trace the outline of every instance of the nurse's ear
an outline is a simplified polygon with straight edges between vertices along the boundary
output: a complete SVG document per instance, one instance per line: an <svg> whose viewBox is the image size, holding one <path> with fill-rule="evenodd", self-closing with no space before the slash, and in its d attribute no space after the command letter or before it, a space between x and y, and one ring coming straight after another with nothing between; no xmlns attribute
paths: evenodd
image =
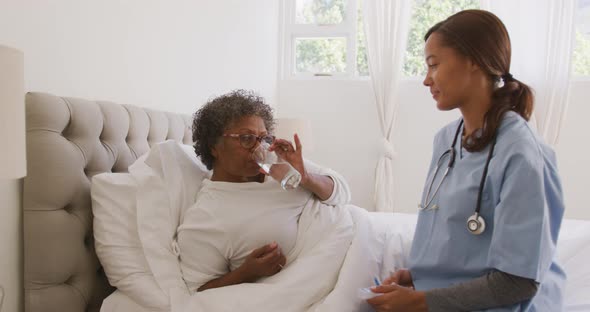
<svg viewBox="0 0 590 312"><path fill-rule="evenodd" d="M471 75L472 79L476 81L478 81L477 85L485 84L489 84L491 79L490 78L488 74L483 70L482 70L481 66L472 60L473 59L468 58L466 64L468 71Z"/></svg>
<svg viewBox="0 0 590 312"><path fill-rule="evenodd" d="M483 72L480 66L470 58L467 59L467 64L469 71L473 73L478 72Z"/></svg>

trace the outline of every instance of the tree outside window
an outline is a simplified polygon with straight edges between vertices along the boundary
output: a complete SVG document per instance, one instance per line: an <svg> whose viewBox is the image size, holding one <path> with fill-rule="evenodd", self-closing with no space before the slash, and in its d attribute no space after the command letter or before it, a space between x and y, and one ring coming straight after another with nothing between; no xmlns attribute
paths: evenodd
<svg viewBox="0 0 590 312"><path fill-rule="evenodd" d="M362 6L361 1L349 0L296 0L295 9L295 24L316 25L320 27L343 24L348 17L346 7L348 5L355 5L357 12L354 25L356 36L353 50L356 67L353 72L355 76L369 76L369 71L366 50L366 45L362 17ZM424 45L423 36L431 26L452 14L461 10L479 8L479 0L416 0L413 11L403 72L405 76L423 76L425 72L424 58L423 53ZM294 64L293 68L295 73L312 73L319 74L342 73L347 72L347 37L338 37L335 33L333 36L312 37L308 36L295 36L291 43L294 47Z"/></svg>
<svg viewBox="0 0 590 312"><path fill-rule="evenodd" d="M575 47L574 46L572 65L573 74L577 76L590 76L590 0L579 0L578 4L576 20Z"/></svg>
<svg viewBox="0 0 590 312"><path fill-rule="evenodd" d="M318 75L342 74L356 77L369 75L364 31L362 17L362 5L360 0L295 0L295 24L308 25L320 30L311 35L299 34L294 35L290 38L294 53L291 67L294 73L309 73ZM424 36L428 29L436 23L461 10L480 8L480 0L415 0L412 15L404 64L402 69L405 77L421 77L425 75L426 69L424 58ZM590 0L578 0L575 45L572 58L572 73L577 76L590 76ZM347 9L348 4L356 7L356 20L351 24L345 24L351 17L346 15L352 11ZM340 29L332 34L326 34L326 28ZM354 48L350 49L348 40L353 40ZM336 28L343 24L350 25L345 28ZM346 67L351 65L356 66L352 70ZM354 61L347 61L347 57L352 57ZM343 34L342 29L347 29Z"/></svg>
<svg viewBox="0 0 590 312"><path fill-rule="evenodd" d="M403 71L404 75L410 77L426 75L426 67L424 57L424 36L430 27L443 20L455 13L467 9L479 9L480 5L478 0L447 0L443 1L421 0L416 0L414 4L413 12L410 24L410 32L408 35L408 40Z"/></svg>

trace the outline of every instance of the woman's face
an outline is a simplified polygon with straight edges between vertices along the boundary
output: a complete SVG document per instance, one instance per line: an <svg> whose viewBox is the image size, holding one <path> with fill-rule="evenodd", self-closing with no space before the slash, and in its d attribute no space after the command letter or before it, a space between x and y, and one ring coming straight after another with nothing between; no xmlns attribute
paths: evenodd
<svg viewBox="0 0 590 312"><path fill-rule="evenodd" d="M473 88L472 74L475 66L469 59L461 55L453 49L445 46L442 43L441 36L435 32L427 40L425 46L425 54L428 70L425 78L423 84L429 88L432 95L437 104L437 109L445 111L460 107L467 101Z"/></svg>
<svg viewBox="0 0 590 312"><path fill-rule="evenodd" d="M217 143L212 149L212 153L215 158L215 161L213 170L215 175L228 182L239 182L248 181L251 177L259 175L259 167L256 162L252 159L252 151L260 144L258 141L250 148L243 147L239 137L221 136ZM246 116L231 123L222 134L227 135L253 134L260 137L268 134L263 119L257 116Z"/></svg>

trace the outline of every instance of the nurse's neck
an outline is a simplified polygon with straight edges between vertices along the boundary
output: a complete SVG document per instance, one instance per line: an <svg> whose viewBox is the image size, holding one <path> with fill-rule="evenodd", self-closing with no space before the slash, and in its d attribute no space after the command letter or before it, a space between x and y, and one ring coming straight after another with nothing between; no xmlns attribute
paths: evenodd
<svg viewBox="0 0 590 312"><path fill-rule="evenodd" d="M474 101L466 103L459 108L461 112L464 122L464 129L463 136L468 136L478 129L482 128L484 124L484 118L485 114L489 109L491 105L491 97L480 97Z"/></svg>

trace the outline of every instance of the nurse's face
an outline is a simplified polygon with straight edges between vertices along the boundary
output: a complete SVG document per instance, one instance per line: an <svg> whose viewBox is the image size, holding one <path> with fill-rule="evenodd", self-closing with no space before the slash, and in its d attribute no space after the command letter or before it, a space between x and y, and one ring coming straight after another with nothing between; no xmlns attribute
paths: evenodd
<svg viewBox="0 0 590 312"><path fill-rule="evenodd" d="M473 63L467 58L458 53L455 49L444 46L440 35L435 32L427 40L425 46L425 57L428 68L427 75L422 83L429 88L432 95L437 104L437 109L445 111L460 107L466 102L470 96L472 83Z"/></svg>
<svg viewBox="0 0 590 312"><path fill-rule="evenodd" d="M220 180L230 182L239 182L248 181L251 177L259 175L259 167L252 157L252 152L260 143L257 141L252 144L245 142L255 140L254 136L261 137L268 134L263 119L257 116L245 116L231 123L224 131L225 136L221 137L217 143L212 149L212 153L215 158L214 169L213 167L214 175ZM247 135L248 140L239 137L239 135Z"/></svg>

